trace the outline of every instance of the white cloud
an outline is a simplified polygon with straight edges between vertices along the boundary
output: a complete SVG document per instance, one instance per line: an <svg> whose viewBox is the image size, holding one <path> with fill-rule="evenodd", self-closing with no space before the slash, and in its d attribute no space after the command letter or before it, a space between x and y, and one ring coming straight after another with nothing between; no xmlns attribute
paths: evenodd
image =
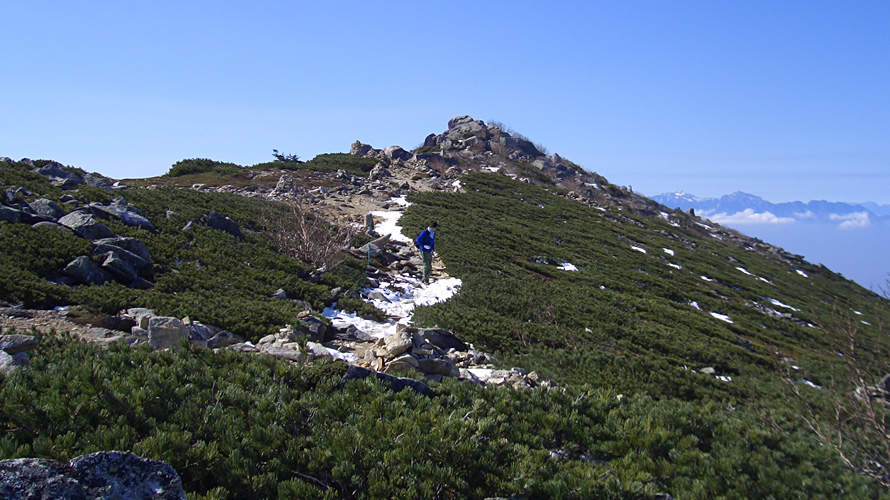
<svg viewBox="0 0 890 500"><path fill-rule="evenodd" d="M869 218L868 212L857 212L843 215L835 214L828 215L831 221L841 221L838 227L840 229L846 229L865 228L870 226L871 222Z"/></svg>
<svg viewBox="0 0 890 500"><path fill-rule="evenodd" d="M720 213L710 217L710 220L724 225L743 224L782 224L794 222L794 219L789 217L779 217L770 212L755 213L754 210L749 208L731 215L724 213Z"/></svg>
<svg viewBox="0 0 890 500"><path fill-rule="evenodd" d="M815 217L815 213L809 210L805 211L807 212L799 213L794 213L794 216L799 219L808 219L813 218Z"/></svg>

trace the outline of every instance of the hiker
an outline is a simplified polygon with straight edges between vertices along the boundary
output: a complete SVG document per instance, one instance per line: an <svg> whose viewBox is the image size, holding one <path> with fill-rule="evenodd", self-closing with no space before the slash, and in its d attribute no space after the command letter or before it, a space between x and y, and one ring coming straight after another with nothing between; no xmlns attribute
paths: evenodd
<svg viewBox="0 0 890 500"><path fill-rule="evenodd" d="M431 221L426 229L419 234L415 240L415 244L420 250L423 263L423 275L422 280L423 284L429 284L431 272L433 256L435 249L435 232L438 226L437 221Z"/></svg>

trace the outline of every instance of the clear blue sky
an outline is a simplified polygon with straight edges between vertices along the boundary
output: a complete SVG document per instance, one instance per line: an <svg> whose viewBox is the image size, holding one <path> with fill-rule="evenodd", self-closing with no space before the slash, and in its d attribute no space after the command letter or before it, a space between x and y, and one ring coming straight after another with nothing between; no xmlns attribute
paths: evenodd
<svg viewBox="0 0 890 500"><path fill-rule="evenodd" d="M3 42L0 46L0 156L46 158L118 178L160 175L179 159L204 157L247 165L271 159L272 148L308 159L319 153L346 151L355 139L377 146L417 147L427 134L443 132L450 117L467 114L481 120L498 120L588 169L645 194L682 190L709 197L743 190L775 202L817 199L890 203L890 2L755 1L401 2L119 2L34 1L2 3Z"/></svg>

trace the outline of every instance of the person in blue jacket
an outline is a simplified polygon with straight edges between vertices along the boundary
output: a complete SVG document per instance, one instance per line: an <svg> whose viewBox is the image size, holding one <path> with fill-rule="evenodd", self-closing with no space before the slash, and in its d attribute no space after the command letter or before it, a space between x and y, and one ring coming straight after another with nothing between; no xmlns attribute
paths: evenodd
<svg viewBox="0 0 890 500"><path fill-rule="evenodd" d="M420 250L423 263L423 273L422 282L429 285L431 272L433 256L435 249L435 233L438 226L437 221L431 221L426 229L419 234L415 240L416 245Z"/></svg>

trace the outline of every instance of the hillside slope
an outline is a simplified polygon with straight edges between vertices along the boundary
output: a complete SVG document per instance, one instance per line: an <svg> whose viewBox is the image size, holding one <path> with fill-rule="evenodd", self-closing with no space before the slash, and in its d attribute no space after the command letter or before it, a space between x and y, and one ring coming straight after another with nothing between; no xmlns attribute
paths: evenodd
<svg viewBox="0 0 890 500"><path fill-rule="evenodd" d="M61 460L103 449L127 450L173 464L191 498L482 498L495 495L528 498L636 498L879 497L885 494L873 462L883 445L865 427L832 427L830 417L840 401L854 418L860 408L846 398L858 384L846 371L854 353L864 382L874 385L888 369L888 301L831 272L772 246L664 207L622 188L498 127L463 117L452 120L446 133L430 135L417 151L353 144L353 155L325 155L304 164L270 163L246 168L218 162L181 162L172 175L112 185L113 181L45 161L0 163L4 202L1 300L25 306L3 310L10 316L41 308L68 306L67 317L82 324L100 323L136 306L218 327L255 342L334 303L371 319L382 312L358 298L371 279L413 269L397 247L374 257L360 253L322 274L317 265L280 254L265 227L288 213L280 202L300 198L329 219L360 224L366 212L393 207L392 197L406 195L410 203L400 223L410 238L432 218L441 224L436 246L447 272L463 281L459 295L446 302L415 309L414 327L441 327L491 354L496 368L522 367L554 382L556 389L516 389L410 374L430 383L431 393L395 390L371 379L347 381L343 363L295 362L186 344L174 352L112 343L106 350L52 333L41 334L30 367L0 376L0 423L10 431L0 438L0 458L39 457ZM100 222L115 236L143 241L151 262L133 274L114 274L105 251L76 233L42 223L87 206L95 213L116 213ZM102 271L91 285L73 281L68 263L91 253ZM844 432L843 456L810 431L815 421L831 441ZM34 210L53 202L59 209L51 216ZM355 237L355 248L371 239Z"/></svg>

